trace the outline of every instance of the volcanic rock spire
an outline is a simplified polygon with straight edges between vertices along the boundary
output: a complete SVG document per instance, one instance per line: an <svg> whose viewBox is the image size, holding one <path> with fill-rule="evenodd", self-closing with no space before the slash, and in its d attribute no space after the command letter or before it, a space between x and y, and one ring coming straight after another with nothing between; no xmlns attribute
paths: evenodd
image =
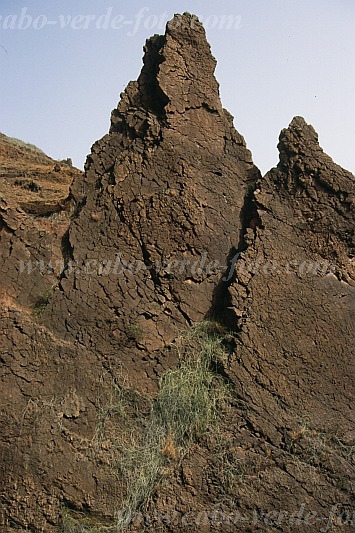
<svg viewBox="0 0 355 533"><path fill-rule="evenodd" d="M146 349L150 352L160 349L175 336L180 327L206 317L213 305L213 294L227 266L230 252L237 250L243 232L242 209L249 186L259 175L243 139L234 129L231 116L222 108L214 72L216 62L212 55L202 26L195 17L185 13L169 22L164 36L154 36L146 42L142 71L137 81L129 83L112 115L110 133L94 145L87 161L85 179L75 181L72 192L77 201L79 213L69 231L69 243L73 261L83 267L64 274L47 316L51 321L54 313L60 335L97 346L97 351L120 353L124 361L125 354ZM132 349L130 335L131 325L140 333ZM84 266L90 261L90 273Z"/></svg>

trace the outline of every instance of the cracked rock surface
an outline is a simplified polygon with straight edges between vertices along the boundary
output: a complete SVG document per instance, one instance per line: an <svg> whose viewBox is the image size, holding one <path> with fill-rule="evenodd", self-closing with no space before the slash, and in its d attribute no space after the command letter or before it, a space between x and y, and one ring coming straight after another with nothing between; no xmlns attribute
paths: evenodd
<svg viewBox="0 0 355 533"><path fill-rule="evenodd" d="M355 476L354 389L355 294L354 269L354 176L337 165L320 148L315 130L300 117L295 117L287 129L280 133L280 163L257 183L250 205L249 222L246 227L244 249L232 263L232 278L221 306L226 322L237 331L233 352L223 369L223 374L237 396L223 412L224 424L221 433L207 435L190 451L173 479L164 479L150 510L152 517L156 511L175 518L175 526L166 529L173 532L179 523L182 531L200 531L203 523L206 531L319 531L332 527L337 531L346 531L353 518L353 496Z"/></svg>
<svg viewBox="0 0 355 533"><path fill-rule="evenodd" d="M210 311L214 291L227 266L227 259L231 251L238 248L243 226L242 213L244 198L259 176L243 139L233 127L230 115L222 108L214 72L216 62L211 53L202 25L195 22L192 28L190 15L185 15L179 25L174 18L168 25L164 36L153 36L145 45L144 67L137 81L129 84L112 116L110 133L94 145L87 161L85 177L75 180L71 191L78 204L80 212L71 225L68 240L71 258L78 268L73 272L64 273L52 300L46 310L45 324L54 326L61 337L90 347L105 358L119 358L122 364L134 370L142 388L151 387L150 380L160 375L162 367L166 366L166 357L160 358L160 351L174 339L180 328L203 319ZM131 339L131 329L137 330L136 339Z"/></svg>
<svg viewBox="0 0 355 533"><path fill-rule="evenodd" d="M52 279L50 268L58 275L63 261L63 252L72 204L69 194L69 187L75 176L82 176L82 172L72 166L68 160L60 162L52 159L34 146L0 134L0 179L1 183L0 204L0 263L2 296L15 297L20 304L32 306L51 285ZM24 272L32 275L20 275Z"/></svg>
<svg viewBox="0 0 355 533"><path fill-rule="evenodd" d="M0 207L1 279L1 305L0 524L3 531L58 532L62 507L110 524L124 495L124 480L119 478L111 441L104 438L108 413L114 410L113 393L117 384L132 384L131 399L125 406L127 419L149 414L151 398L156 396L160 376L177 364L178 352L170 347L185 328L213 316L228 329L228 360L221 362L217 373L232 395L220 406L219 424L188 448L181 462L171 462L146 507L148 521L137 514L130 531L318 531L328 526L337 531L348 531L353 509L355 444L354 423L354 176L334 163L320 148L315 130L299 116L280 134L278 166L261 178L241 135L233 127L232 117L222 107L214 74L215 64L201 24L186 12L169 22L164 36L154 36L145 43L142 71L137 81L129 83L112 115L110 132L93 145L83 176L73 169L60 180L58 168L41 180L40 165L51 165L42 152L35 152L36 168L29 150L16 156L28 167L14 194L9 158L0 138L3 190ZM22 258L65 262L66 268L47 272L19 273L17 265Z"/></svg>

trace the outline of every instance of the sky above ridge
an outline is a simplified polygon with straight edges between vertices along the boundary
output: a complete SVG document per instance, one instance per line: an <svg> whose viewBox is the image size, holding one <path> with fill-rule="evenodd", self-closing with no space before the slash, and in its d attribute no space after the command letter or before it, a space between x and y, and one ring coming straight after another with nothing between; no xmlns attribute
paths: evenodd
<svg viewBox="0 0 355 533"><path fill-rule="evenodd" d="M82 168L92 144L109 131L110 112L117 104L121 93L129 81L137 79L142 65L143 46L146 38L155 33L164 33L165 24L174 14L188 11L197 15L204 24L212 52L217 60L216 77L219 82L222 104L234 117L235 127L245 138L255 163L264 173L278 163L277 143L280 130L287 126L295 115L302 115L318 131L321 147L339 164L355 174L355 0L205 0L136 1L94 0L38 0L34 1L0 0L0 131L36 145L56 160L71 157L75 166Z"/></svg>

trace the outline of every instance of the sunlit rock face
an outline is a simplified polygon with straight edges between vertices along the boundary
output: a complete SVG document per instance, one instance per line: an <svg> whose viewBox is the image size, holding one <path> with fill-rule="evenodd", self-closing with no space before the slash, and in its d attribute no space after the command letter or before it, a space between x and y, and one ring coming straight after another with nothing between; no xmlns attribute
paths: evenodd
<svg viewBox="0 0 355 533"><path fill-rule="evenodd" d="M215 62L198 19L186 13L168 22L165 35L148 39L139 80L129 83L112 115L110 132L92 146L84 175L27 147L24 152L0 136L0 152L2 189L0 199L1 288L0 465L0 531L29 531L49 533L115 526L127 492L119 467L125 437L132 428L135 439L146 426L163 376L191 352L193 340L180 334L207 317L214 319L212 330L223 336L223 358L213 359L208 374L219 384L215 424L186 449L180 462L171 432L159 451L166 462L142 514L133 514L128 531L162 530L162 520L167 531L267 531L274 527L283 532L332 528L346 532L353 513L354 441L352 408L354 403L354 176L335 164L320 148L315 130L299 116L279 136L280 163L262 179L240 134L234 130L231 116L222 107L214 74ZM30 272L30 260L41 265ZM182 350L182 338L189 339Z"/></svg>

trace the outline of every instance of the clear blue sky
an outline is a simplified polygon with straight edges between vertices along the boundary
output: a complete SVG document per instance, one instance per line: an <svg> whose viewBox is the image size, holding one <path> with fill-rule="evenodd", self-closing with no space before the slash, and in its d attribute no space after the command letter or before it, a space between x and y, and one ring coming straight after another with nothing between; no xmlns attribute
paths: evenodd
<svg viewBox="0 0 355 533"><path fill-rule="evenodd" d="M189 11L208 21L207 36L218 63L216 74L220 87L222 102L235 118L235 126L245 138L256 163L264 173L278 162L277 143L280 130L288 125L294 115L301 115L318 130L321 145L335 161L355 173L355 0L169 0L130 0L83 0L34 1L0 0L0 106L0 132L35 144L51 156L59 159L71 157L76 166L82 167L93 142L108 132L111 111L117 104L120 93L131 79L137 79L142 63L142 48L146 38L155 33L164 33L157 21L171 18L175 12ZM72 29L72 19L79 15L93 15L86 29ZM222 15L233 15L236 22L234 29L212 27L214 23L220 24ZM109 25L115 17L118 28L97 29L98 17L108 15ZM19 29L21 9L26 8L23 14L33 17L29 27L24 29L31 19L22 18L23 29ZM136 27L138 13L146 6L140 24ZM74 25L82 26L89 19L77 19ZM17 14L17 19L5 18Z"/></svg>

